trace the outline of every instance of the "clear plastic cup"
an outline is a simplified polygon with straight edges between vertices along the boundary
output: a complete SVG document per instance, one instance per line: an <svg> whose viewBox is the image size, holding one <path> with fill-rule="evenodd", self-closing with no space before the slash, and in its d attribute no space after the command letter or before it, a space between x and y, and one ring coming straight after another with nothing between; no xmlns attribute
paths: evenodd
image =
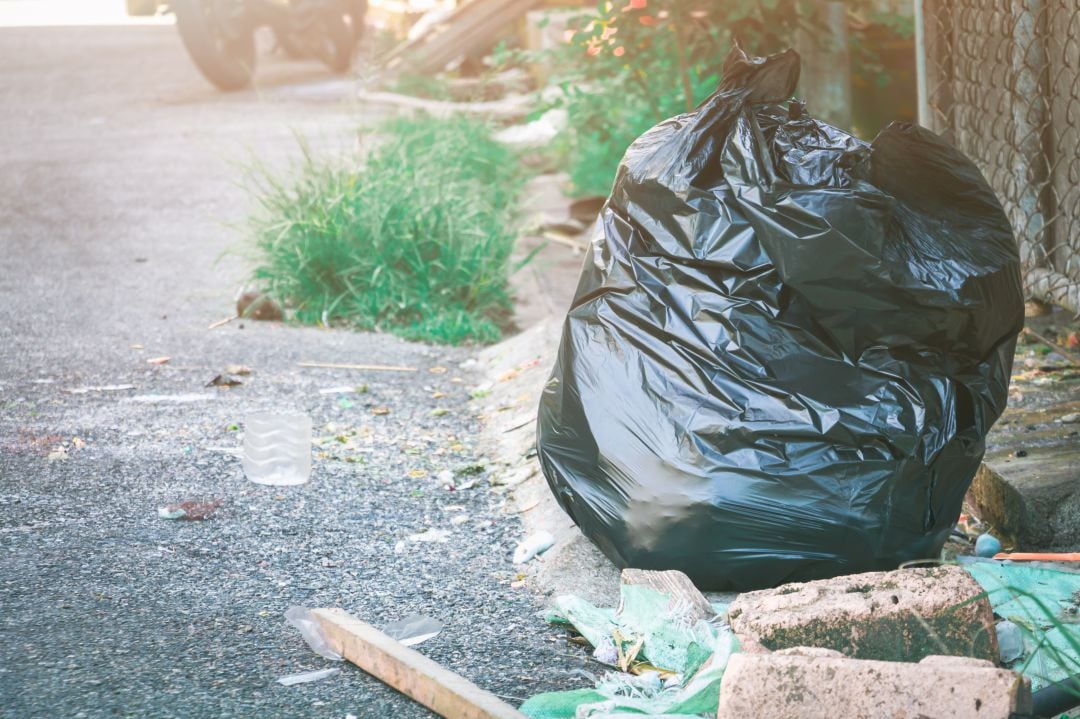
<svg viewBox="0 0 1080 719"><path fill-rule="evenodd" d="M311 466L312 423L309 415L298 413L259 412L245 417L245 429L242 464L244 472L248 479L256 483L279 486L298 485L306 482L310 478Z"/></svg>

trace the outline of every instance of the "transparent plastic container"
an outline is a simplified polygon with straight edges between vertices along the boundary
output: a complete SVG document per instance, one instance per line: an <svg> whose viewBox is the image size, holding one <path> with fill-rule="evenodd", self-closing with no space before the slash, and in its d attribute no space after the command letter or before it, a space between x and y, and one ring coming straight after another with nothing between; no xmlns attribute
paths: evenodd
<svg viewBox="0 0 1080 719"><path fill-rule="evenodd" d="M245 429L242 464L244 472L249 480L261 484L283 486L302 484L309 480L311 469L312 422L308 415L299 413L283 413L261 412L248 415L245 419Z"/></svg>

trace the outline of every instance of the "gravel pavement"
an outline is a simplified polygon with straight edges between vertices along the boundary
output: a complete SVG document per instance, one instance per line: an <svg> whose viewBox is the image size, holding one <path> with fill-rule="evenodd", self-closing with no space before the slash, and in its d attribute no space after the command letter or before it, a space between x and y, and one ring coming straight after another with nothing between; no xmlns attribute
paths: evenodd
<svg viewBox="0 0 1080 719"><path fill-rule="evenodd" d="M0 167L0 464L0 717L346 717L407 719L431 715L352 667L316 683L283 688L278 676L334 665L312 653L281 616L289 606L339 606L378 626L418 611L446 622L442 634L419 647L426 655L514 702L537 692L585 685L582 654L538 618L536 597L513 585L517 572L509 559L522 527L474 468L483 461L474 441L478 428L467 407L472 351L410 344L391 337L243 322L208 331L208 324L227 315L249 267L234 225L248 212L234 163L250 150L272 164L295 156L294 130L316 139L318 147L350 146L364 109L296 89L327 82L319 67L268 61L255 91L221 96L197 76L170 27L0 28ZM311 483L295 488L263 487L244 479L236 455L244 414L261 408L310 412L320 438ZM187 499L221 499L224 505L206 522L160 520L158 506ZM406 365L416 373L298 369L298 360ZM205 386L230 363L252 368L236 388ZM473 489L446 490L446 470L458 485L476 478ZM433 528L447 541L410 540ZM320 392L367 385L367 392ZM156 356L170 356L167 365L147 364Z"/></svg>

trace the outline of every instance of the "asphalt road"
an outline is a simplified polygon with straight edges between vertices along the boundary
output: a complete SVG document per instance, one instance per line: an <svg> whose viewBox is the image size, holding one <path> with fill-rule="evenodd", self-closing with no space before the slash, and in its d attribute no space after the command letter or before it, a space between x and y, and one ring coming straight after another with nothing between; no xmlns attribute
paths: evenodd
<svg viewBox="0 0 1080 719"><path fill-rule="evenodd" d="M0 28L0 716L9 717L422 717L430 714L351 667L321 682L286 688L275 682L282 675L331 665L311 652L281 618L288 606L341 606L377 626L417 611L445 621L444 633L420 647L427 655L497 693L517 700L540 691L584 685L568 673L582 666L580 656L536 617L537 600L514 582L510 556L522 529L481 475L474 489L447 491L437 475L467 469L483 459L474 443L477 427L467 408L470 350L427 347L386 337L246 322L206 329L232 311L234 295L251 269L240 227L251 206L239 183L250 156L282 167L297 154L294 132L308 137L321 152L351 149L359 123L373 119L345 98L348 83L329 82L320 67L264 58L256 90L230 95L217 93L195 72L170 26ZM318 436L333 437L320 450L310 484L280 490L247 482L233 453L245 413L257 409L301 409L312 414ZM157 507L173 501L211 498L225 502L216 516L206 522L172 522L158 518ZM416 374L297 369L300 359L414 366ZM226 389L204 386L230 362L252 367L242 386ZM447 530L444 543L409 540L430 529ZM364 384L367 394L319 391ZM128 384L135 389L110 391L89 388Z"/></svg>

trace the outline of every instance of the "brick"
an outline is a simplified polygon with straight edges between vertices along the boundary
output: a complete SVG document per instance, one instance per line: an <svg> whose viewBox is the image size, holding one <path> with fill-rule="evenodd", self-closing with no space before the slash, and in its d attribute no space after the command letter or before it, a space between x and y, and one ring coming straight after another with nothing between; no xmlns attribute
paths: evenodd
<svg viewBox="0 0 1080 719"><path fill-rule="evenodd" d="M1014 672L996 668L988 661L959 657L931 656L918 663L889 662L853 659L822 649L795 649L767 654L736 654L731 657L721 682L718 719L745 719L749 717L768 717L772 719L834 719L841 716L892 719L956 719L962 717L977 717L981 719L1008 719L1014 713L1026 715L1033 711L1029 681Z"/></svg>
<svg viewBox="0 0 1080 719"><path fill-rule="evenodd" d="M836 650L849 657L913 663L933 654L975 657L995 661L998 654L992 610L981 588L969 574L957 565L867 573L805 583L789 584L773 589L741 594L729 607L729 621L743 645L774 650L796 647L821 647Z"/></svg>

